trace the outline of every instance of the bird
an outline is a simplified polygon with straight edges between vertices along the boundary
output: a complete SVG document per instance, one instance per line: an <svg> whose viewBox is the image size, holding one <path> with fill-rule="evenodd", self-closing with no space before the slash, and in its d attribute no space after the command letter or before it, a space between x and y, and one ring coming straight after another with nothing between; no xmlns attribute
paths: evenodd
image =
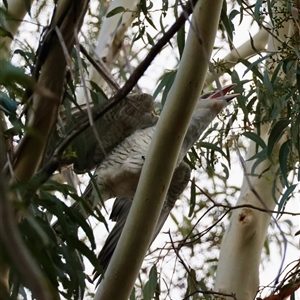
<svg viewBox="0 0 300 300"><path fill-rule="evenodd" d="M108 154L106 158L101 162L95 170L93 180L91 180L83 195L90 205L94 207L100 203L115 197L127 197L131 198L134 196L138 182L148 149L157 125L148 127L139 129L126 138ZM177 163L177 167L183 159L186 154L218 113L227 105L228 101L236 97L236 94L226 94L235 86L232 84L224 87L220 90L202 95L198 101L182 144ZM92 187L95 182L96 188Z"/></svg>
<svg viewBox="0 0 300 300"><path fill-rule="evenodd" d="M107 267L118 242L131 207L132 201L147 152L148 148L153 136L156 127L155 125L150 127L138 130L124 140L120 145L113 149L109 156L96 169L94 175L94 181L97 186L97 193L93 188L93 184L90 183L84 194L92 207L99 202L99 193L103 202L110 198L117 197L114 203L110 217L116 223L105 242L99 255L100 264L104 271ZM218 113L226 106L229 101L237 96L237 94L227 94L234 86L232 84L224 87L220 90L202 95L197 104L186 134L183 143L179 156L177 166L174 172L161 213L152 238L153 242L163 226L177 200L185 189L189 181L191 172L190 167L182 160L188 151L193 145ZM95 272L93 281L99 277L98 285L102 278L99 273Z"/></svg>

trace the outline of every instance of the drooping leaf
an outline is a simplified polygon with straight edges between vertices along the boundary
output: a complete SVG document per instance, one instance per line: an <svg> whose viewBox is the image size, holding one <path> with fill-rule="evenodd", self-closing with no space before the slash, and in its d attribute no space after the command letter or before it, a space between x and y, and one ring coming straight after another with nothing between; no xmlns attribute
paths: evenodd
<svg viewBox="0 0 300 300"><path fill-rule="evenodd" d="M264 86L270 94L274 94L272 93L274 92L273 85L270 80L269 75L267 71L265 71L263 77L264 75L264 79L263 82Z"/></svg>
<svg viewBox="0 0 300 300"><path fill-rule="evenodd" d="M11 33L2 26L0 26L0 36L3 37L8 37L12 39L13 39L13 37Z"/></svg>
<svg viewBox="0 0 300 300"><path fill-rule="evenodd" d="M0 110L1 110L7 115L11 117L16 117L17 103L9 97L4 93L1 90L0 92Z"/></svg>
<svg viewBox="0 0 300 300"><path fill-rule="evenodd" d="M164 76L163 76L161 81L153 94L153 99L155 99L160 92L164 89L163 95L162 98L162 102L164 103L166 99L166 97L175 79L177 71L175 70L167 72Z"/></svg>
<svg viewBox="0 0 300 300"><path fill-rule="evenodd" d="M227 166L225 164L221 163L221 164L223 168L223 170L225 174L225 179L227 180L229 178L230 174L229 170Z"/></svg>
<svg viewBox="0 0 300 300"><path fill-rule="evenodd" d="M268 12L270 20L272 24L272 26L276 27L274 26L276 26L274 23L273 11L274 3L270 3L272 2L269 0L265 1L267 2Z"/></svg>
<svg viewBox="0 0 300 300"><path fill-rule="evenodd" d="M0 61L1 68L0 77L0 84L7 86L12 86L16 83L18 83L24 86L26 86L33 87L34 83L34 81L30 77L26 75L23 69L14 66L10 63L5 61Z"/></svg>
<svg viewBox="0 0 300 300"><path fill-rule="evenodd" d="M192 297L188 297L189 295L193 295L197 290L198 289L197 287L198 283L196 279L196 271L194 269L190 269L187 275L187 288L185 294L185 298L194 298ZM204 286L202 290L206 290L206 286L205 288Z"/></svg>
<svg viewBox="0 0 300 300"><path fill-rule="evenodd" d="M136 300L135 289L135 287L133 287L132 292L131 292L129 300Z"/></svg>
<svg viewBox="0 0 300 300"><path fill-rule="evenodd" d="M89 225L86 220L82 215L82 214L77 211L76 209L72 209L72 207L66 211L71 218L72 216L73 221L77 223L82 228L89 240L91 244L92 249L96 249L96 245L92 228Z"/></svg>
<svg viewBox="0 0 300 300"><path fill-rule="evenodd" d="M285 191L278 203L278 211L277 216L279 215L283 208L286 202L290 196L297 186L299 184L292 184L294 185L290 185Z"/></svg>
<svg viewBox="0 0 300 300"><path fill-rule="evenodd" d="M103 270L100 264L99 260L93 251L92 251L81 241L73 236L70 236L70 240L75 248L83 255L87 258L88 258L91 263L95 269L97 271L101 273Z"/></svg>
<svg viewBox="0 0 300 300"><path fill-rule="evenodd" d="M195 206L196 204L196 191L195 178L192 178L191 182L190 195L190 201L188 217L191 217L193 215Z"/></svg>
<svg viewBox="0 0 300 300"><path fill-rule="evenodd" d="M227 157L223 150L221 150L223 149L214 144L207 142L201 141L197 143L198 148L199 147L202 147L208 149L218 152L224 157L226 158Z"/></svg>
<svg viewBox="0 0 300 300"><path fill-rule="evenodd" d="M182 26L177 33L177 42L180 59L182 56L185 45L185 26Z"/></svg>
<svg viewBox="0 0 300 300"><path fill-rule="evenodd" d="M57 191L61 193L62 193L65 198L72 193L76 193L76 191L74 187L67 184L64 184L60 183L57 181L49 179L42 187L41 189L42 189L45 191Z"/></svg>
<svg viewBox="0 0 300 300"><path fill-rule="evenodd" d="M263 149L267 146L266 145L262 138L257 134L257 133L253 132L246 131L242 133L243 135L249 139L251 139L253 141Z"/></svg>
<svg viewBox="0 0 300 300"><path fill-rule="evenodd" d="M224 11L224 9L222 9L221 14L221 18L220 18L223 25L229 38L229 41L233 41L233 36L234 26L232 22L228 17L226 11ZM223 8L226 3L226 1L224 1L223 4Z"/></svg>
<svg viewBox="0 0 300 300"><path fill-rule="evenodd" d="M3 3L6 9L8 9L8 5L7 0L3 0Z"/></svg>
<svg viewBox="0 0 300 300"><path fill-rule="evenodd" d="M255 174L255 170L257 166L268 158L267 155L267 147L265 147L265 148L248 159L248 160L252 160L255 159L255 161L251 169L251 175L253 175Z"/></svg>
<svg viewBox="0 0 300 300"><path fill-rule="evenodd" d="M288 160L291 150L291 140L288 140L282 144L279 151L279 162L283 181L286 187L288 187L288 182L287 180L289 168L288 166L289 164Z"/></svg>
<svg viewBox="0 0 300 300"><path fill-rule="evenodd" d="M290 122L290 120L284 119L277 121L276 123L271 130L268 141L267 150L267 154L270 159L272 152L275 145L280 139L281 138L284 131L289 124Z"/></svg>
<svg viewBox="0 0 300 300"><path fill-rule="evenodd" d="M148 17L148 15L145 15L145 17L149 24L156 30L157 30L157 29L151 18Z"/></svg>
<svg viewBox="0 0 300 300"><path fill-rule="evenodd" d="M150 300L153 298L154 294L157 289L158 283L158 279L157 270L155 265L154 264L150 271L149 275L149 279L146 283L143 290L143 300Z"/></svg>
<svg viewBox="0 0 300 300"><path fill-rule="evenodd" d="M269 58L273 55L275 54L273 53L271 53L266 55L262 57L261 57L254 62L253 63L249 63L248 61L243 59L239 59L239 61L243 63L247 68L243 75L244 76L250 71L251 71L259 78L263 81L263 76L259 70L258 66L259 66L260 63Z"/></svg>
<svg viewBox="0 0 300 300"><path fill-rule="evenodd" d="M18 54L22 56L24 58L28 65L31 65L34 60L35 56L34 53L27 51L23 51L20 49L16 49L14 52L14 54Z"/></svg>
<svg viewBox="0 0 300 300"><path fill-rule="evenodd" d="M256 2L254 10L254 16L257 23L260 24L261 20L260 19L260 12L263 2L263 0L260 0L256 1Z"/></svg>
<svg viewBox="0 0 300 300"><path fill-rule="evenodd" d="M154 42L151 36L147 33L146 33L148 41L149 44L153 46L154 46L155 43Z"/></svg>
<svg viewBox="0 0 300 300"><path fill-rule="evenodd" d="M31 17L31 1L29 0L24 0L25 4L26 10L29 16Z"/></svg>
<svg viewBox="0 0 300 300"><path fill-rule="evenodd" d="M107 13L106 18L109 18L117 14L121 13L125 11L125 8L121 6L119 6L115 8L108 12L108 15Z"/></svg>

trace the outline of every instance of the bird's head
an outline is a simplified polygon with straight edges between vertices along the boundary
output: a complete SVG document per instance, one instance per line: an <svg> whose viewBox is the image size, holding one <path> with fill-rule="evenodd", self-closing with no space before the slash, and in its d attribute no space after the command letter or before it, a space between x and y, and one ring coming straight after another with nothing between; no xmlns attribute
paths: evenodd
<svg viewBox="0 0 300 300"><path fill-rule="evenodd" d="M217 89L211 92L206 93L201 96L201 99L218 99L220 98L228 102L240 94L237 93L233 94L227 94L233 89L236 84L230 84L225 86L220 89Z"/></svg>
<svg viewBox="0 0 300 300"><path fill-rule="evenodd" d="M191 128L197 128L197 137L199 137L202 133L212 121L215 117L228 103L228 102L240 94L234 93L228 94L233 88L236 84L230 84L225 86L218 90L204 94L200 98L197 103L190 125L191 130L194 130Z"/></svg>
<svg viewBox="0 0 300 300"><path fill-rule="evenodd" d="M239 94L228 94L233 88L235 84L231 84L223 87L219 90L204 94L201 97L198 101L186 134L178 161L180 162L192 146L199 138L204 131L209 125L213 120L218 113L227 105L229 101L236 97Z"/></svg>
<svg viewBox="0 0 300 300"><path fill-rule="evenodd" d="M217 114L228 104L228 102L240 94L234 93L229 94L230 90L231 92L235 85L236 84L229 84L217 90L203 94L199 100L196 107L196 110L203 109L208 109Z"/></svg>

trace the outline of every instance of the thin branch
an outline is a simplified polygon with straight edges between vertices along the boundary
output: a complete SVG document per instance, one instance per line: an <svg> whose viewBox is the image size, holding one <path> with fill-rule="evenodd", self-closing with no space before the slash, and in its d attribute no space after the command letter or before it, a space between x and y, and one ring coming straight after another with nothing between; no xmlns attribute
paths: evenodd
<svg viewBox="0 0 300 300"><path fill-rule="evenodd" d="M89 55L88 51L85 48L81 43L80 46L80 50L99 74L99 75L103 77L103 78L110 87L111 88L116 92L120 89L119 85L118 84L114 79L108 72L106 69L107 69L104 63L97 59L97 61Z"/></svg>

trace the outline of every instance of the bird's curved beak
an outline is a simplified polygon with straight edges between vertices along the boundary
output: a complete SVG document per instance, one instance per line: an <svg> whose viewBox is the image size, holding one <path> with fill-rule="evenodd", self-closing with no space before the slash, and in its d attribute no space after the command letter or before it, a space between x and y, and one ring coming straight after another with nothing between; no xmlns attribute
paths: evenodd
<svg viewBox="0 0 300 300"><path fill-rule="evenodd" d="M233 89L236 84L230 84L221 88L221 90L220 90L215 91L207 94L209 95L205 98L211 99L215 99L220 98L229 102L231 100L236 97L240 95L239 93L226 94L228 93Z"/></svg>

